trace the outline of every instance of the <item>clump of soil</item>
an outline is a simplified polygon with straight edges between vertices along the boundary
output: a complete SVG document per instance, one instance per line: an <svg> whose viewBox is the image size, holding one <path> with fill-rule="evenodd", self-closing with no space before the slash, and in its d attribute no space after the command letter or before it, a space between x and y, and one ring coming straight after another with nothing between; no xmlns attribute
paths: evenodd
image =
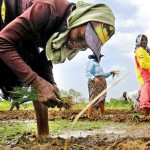
<svg viewBox="0 0 150 150"><path fill-rule="evenodd" d="M45 138L47 137L36 138L33 140L28 140L32 137L28 135L29 136L22 136L18 141L16 145L10 147L10 146L7 147L8 149L13 150L22 150L26 149L35 150L64 150L64 147L68 149L66 150L149 150L150 148L150 138L140 138L136 139L128 137L124 138L119 138L113 139L111 135L111 138L110 138L105 135L102 135L88 136L85 138L71 138L69 143L67 147L65 147L65 139L61 138ZM5 148L1 146L0 149L1 150L5 150Z"/></svg>
<svg viewBox="0 0 150 150"><path fill-rule="evenodd" d="M25 119L32 120L36 120L35 110L15 110L11 111L7 110L2 110L4 111L0 111L0 121L3 121L15 119L23 120ZM111 110L107 109L105 112L105 115L103 119L105 120L117 122L133 122L132 118L132 114L136 113L134 111L120 110ZM55 120L55 118L59 118L64 119L73 120L77 114L82 110L79 109L74 109L76 110L71 109L63 110L65 109L59 110L53 109L49 109L49 120ZM98 111L94 111L93 116L90 121L99 120L99 113ZM138 122L150 122L150 121L149 117L146 118L142 117L141 117ZM79 120L84 120L88 119L85 112L85 114L79 118L81 119Z"/></svg>
<svg viewBox="0 0 150 150"><path fill-rule="evenodd" d="M62 97L63 104L62 108L63 107L66 109L71 109L71 108L73 105L73 100L72 96L65 96L67 97Z"/></svg>

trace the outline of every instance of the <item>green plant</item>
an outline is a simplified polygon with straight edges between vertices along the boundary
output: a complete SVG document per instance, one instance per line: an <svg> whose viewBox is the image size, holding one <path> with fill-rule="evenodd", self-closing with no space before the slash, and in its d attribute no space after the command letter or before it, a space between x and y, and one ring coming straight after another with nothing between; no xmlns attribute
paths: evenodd
<svg viewBox="0 0 150 150"><path fill-rule="evenodd" d="M140 119L140 118L139 114L135 113L136 114L132 114L132 121L138 122Z"/></svg>
<svg viewBox="0 0 150 150"><path fill-rule="evenodd" d="M10 123L4 124L6 123L0 123L0 144L2 145L6 145L6 143L10 140L14 139L17 140L20 136L22 134L26 132L35 132L36 130L36 126L35 124L31 124L17 123Z"/></svg>
<svg viewBox="0 0 150 150"><path fill-rule="evenodd" d="M132 107L132 103L133 102L129 103L126 101L122 99L116 99L112 98L111 97L110 102L105 102L105 104L106 108L113 109L130 109L131 105Z"/></svg>
<svg viewBox="0 0 150 150"><path fill-rule="evenodd" d="M12 97L16 98L13 100L16 102L22 103L32 101L37 101L38 99L37 93L36 90L30 87L15 87L11 93Z"/></svg>

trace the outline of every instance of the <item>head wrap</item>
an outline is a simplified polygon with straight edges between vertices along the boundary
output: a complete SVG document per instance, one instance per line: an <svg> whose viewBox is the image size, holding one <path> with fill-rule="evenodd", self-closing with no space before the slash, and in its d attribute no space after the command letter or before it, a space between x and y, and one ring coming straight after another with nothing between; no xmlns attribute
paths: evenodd
<svg viewBox="0 0 150 150"><path fill-rule="evenodd" d="M114 27L115 18L113 13L112 11L107 5L103 4L94 4L86 3L82 1L81 1L76 4L76 9L72 11L67 20L68 29L64 32L61 33L59 32L54 33L49 39L46 45L46 53L47 59L52 61L54 63L61 63L65 61L66 59L70 60L81 50L79 49L71 49L73 50L67 49L66 45L65 47L65 42L67 38L69 31L73 28L79 26L83 24L91 21L95 21L103 23L105 23Z"/></svg>
<svg viewBox="0 0 150 150"><path fill-rule="evenodd" d="M108 41L113 34L114 34L114 30L115 30L113 26L111 25L107 25L103 23L95 22L91 22L92 25L94 29L102 44L103 46L107 40Z"/></svg>
<svg viewBox="0 0 150 150"><path fill-rule="evenodd" d="M140 43L141 45L141 40L144 35L147 39L147 36L143 34L139 34L136 39L135 52L137 48L141 47L141 46ZM148 51L149 53L150 51L150 49L147 45L144 49Z"/></svg>

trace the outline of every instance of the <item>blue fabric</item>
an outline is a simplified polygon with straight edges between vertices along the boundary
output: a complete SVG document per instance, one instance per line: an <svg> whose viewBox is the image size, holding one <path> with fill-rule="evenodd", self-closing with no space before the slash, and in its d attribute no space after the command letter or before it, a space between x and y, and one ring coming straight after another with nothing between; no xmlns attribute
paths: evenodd
<svg viewBox="0 0 150 150"><path fill-rule="evenodd" d="M99 63L94 60L91 60L87 62L86 65L86 69L85 67L86 73L86 77L89 79L93 80L95 76L103 75L106 79L107 78L112 74L110 72L104 73L102 68L100 64L101 63Z"/></svg>

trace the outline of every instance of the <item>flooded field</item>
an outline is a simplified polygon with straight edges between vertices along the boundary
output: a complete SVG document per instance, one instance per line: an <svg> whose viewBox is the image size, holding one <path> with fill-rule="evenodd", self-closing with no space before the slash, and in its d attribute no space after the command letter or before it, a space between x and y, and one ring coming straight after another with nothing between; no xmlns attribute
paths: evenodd
<svg viewBox="0 0 150 150"><path fill-rule="evenodd" d="M95 126L94 130L89 127L85 129L75 128L71 131L69 135L70 141L69 140L68 150L150 150L150 117L144 118L142 114L139 115L139 118L134 118L135 111L119 110L107 110L103 119L98 119L98 114L99 113L95 112L91 120L88 119L85 113L78 121L83 122L87 127L89 122L97 122L97 125L100 121L105 123L99 127ZM9 139L6 146L1 145L0 150L7 149L20 150L24 149L39 150L63 150L66 140L68 137L68 130L64 128L64 132L58 132L47 137L37 137L35 132L25 133L20 136L22 143L17 139ZM21 124L19 123L28 124L36 124L35 115L34 110L28 110L24 111L22 110L18 111L14 110L15 111L0 111L0 124ZM49 110L49 120L51 125L56 119L59 120L61 125L61 120L65 119L70 121L70 124L75 117L81 110L61 110L63 111L55 110Z"/></svg>

